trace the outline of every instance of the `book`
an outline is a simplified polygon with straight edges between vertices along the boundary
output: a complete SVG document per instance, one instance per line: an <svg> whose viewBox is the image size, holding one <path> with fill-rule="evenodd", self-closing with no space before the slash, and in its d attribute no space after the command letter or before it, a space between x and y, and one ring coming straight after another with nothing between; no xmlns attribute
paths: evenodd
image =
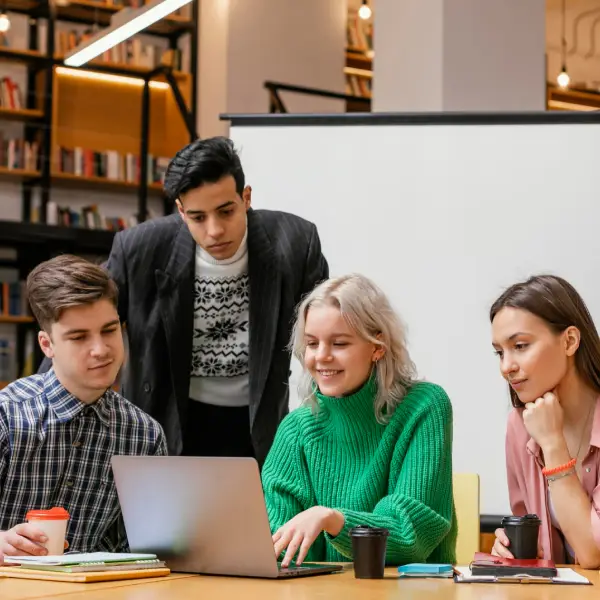
<svg viewBox="0 0 600 600"><path fill-rule="evenodd" d="M149 569L165 568L165 561L155 560L141 560L121 562L97 562L74 565L45 565L22 563L19 568L26 569L67 573L101 572L112 571L125 571Z"/></svg>
<svg viewBox="0 0 600 600"><path fill-rule="evenodd" d="M470 567L458 566L454 568L456 573L454 579L455 583L526 583L586 585L592 585L588 579L569 568L558 568L556 577L542 577L526 575L508 575L504 576L492 575L473 575Z"/></svg>
<svg viewBox="0 0 600 600"><path fill-rule="evenodd" d="M119 553L99 552L92 553L66 553L62 555L32 556L9 556L5 557L5 563L35 566L80 566L92 564L113 563L129 563L132 567L131 563L137 561L157 560L157 556L152 554Z"/></svg>
<svg viewBox="0 0 600 600"><path fill-rule="evenodd" d="M479 552L475 554L474 559L470 566L471 570L473 576L484 575L488 575L503 576L514 575L518 576L523 575L534 577L553 577L557 575L556 565L553 561L537 559L511 559L503 558L489 554Z"/></svg>

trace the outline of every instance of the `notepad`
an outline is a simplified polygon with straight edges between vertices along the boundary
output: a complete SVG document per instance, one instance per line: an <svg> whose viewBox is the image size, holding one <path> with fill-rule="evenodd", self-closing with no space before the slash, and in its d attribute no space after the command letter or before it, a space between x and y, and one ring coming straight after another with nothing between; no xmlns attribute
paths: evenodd
<svg viewBox="0 0 600 600"><path fill-rule="evenodd" d="M93 553L67 553L63 555L31 556L5 556L5 564L60 566L81 565L96 563L122 563L139 561L156 560L157 556L153 554L95 552Z"/></svg>
<svg viewBox="0 0 600 600"><path fill-rule="evenodd" d="M416 563L411 563L397 567L400 577L424 577L428 578L432 577L441 578L451 578L454 574L453 566L450 564Z"/></svg>
<svg viewBox="0 0 600 600"><path fill-rule="evenodd" d="M517 582L522 583L536 583L586 585L591 585L591 582L585 577L577 573L572 569L568 568L557 568L557 576L553 577L535 577L524 575L498 576L487 576L481 575L477 576L473 576L469 567L457 566L454 570L458 573L455 577L455 583L513 583Z"/></svg>

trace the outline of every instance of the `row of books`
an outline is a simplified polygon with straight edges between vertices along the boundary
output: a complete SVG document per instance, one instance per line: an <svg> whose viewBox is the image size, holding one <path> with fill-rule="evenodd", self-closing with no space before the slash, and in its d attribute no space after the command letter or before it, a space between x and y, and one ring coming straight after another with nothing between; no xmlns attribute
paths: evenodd
<svg viewBox="0 0 600 600"><path fill-rule="evenodd" d="M12 109L21 109L24 105L22 93L17 83L11 77L3 77L0 81L0 107Z"/></svg>
<svg viewBox="0 0 600 600"><path fill-rule="evenodd" d="M73 227L98 230L119 231L138 224L138 220L136 215L132 215L128 217L109 217L104 215L99 209L97 205L84 206L79 211L67 206L59 206L56 202L50 201L47 205L47 224L68 227Z"/></svg>
<svg viewBox="0 0 600 600"><path fill-rule="evenodd" d="M355 10L349 13L347 24L347 43L349 47L361 50L369 54L373 51L373 25L372 21L366 21L360 18Z"/></svg>
<svg viewBox="0 0 600 600"><path fill-rule="evenodd" d="M24 280L14 282L0 282L0 315L7 316L22 316L28 314L28 305L26 297L26 289Z"/></svg>
<svg viewBox="0 0 600 600"><path fill-rule="evenodd" d="M106 51L93 62L116 63L132 66L151 69L166 63L176 69L181 69L181 51L177 49L166 49L150 44L144 44L140 38L134 38L121 43ZM93 35L93 30L87 30L82 33L76 30L58 31L57 40L57 54L63 56Z"/></svg>
<svg viewBox="0 0 600 600"><path fill-rule="evenodd" d="M104 4L108 6L125 7L139 8L145 4L147 4L152 0L104 0L104 2L101 0L97 0L100 5ZM189 7L184 7L178 9L168 16L176 15L177 16L189 18Z"/></svg>
<svg viewBox="0 0 600 600"><path fill-rule="evenodd" d="M121 181L139 184L141 171L140 156L131 153L123 154L116 151L106 151L100 152L79 147L71 148L57 147L54 163L60 172L86 177L101 177L116 181ZM170 159L165 157L155 157L148 154L148 184L163 182Z"/></svg>
<svg viewBox="0 0 600 600"><path fill-rule="evenodd" d="M3 132L0 130L0 166L4 168L13 169L23 169L33 171L37 170L39 166L39 144L37 141L31 142L18 138L5 137Z"/></svg>

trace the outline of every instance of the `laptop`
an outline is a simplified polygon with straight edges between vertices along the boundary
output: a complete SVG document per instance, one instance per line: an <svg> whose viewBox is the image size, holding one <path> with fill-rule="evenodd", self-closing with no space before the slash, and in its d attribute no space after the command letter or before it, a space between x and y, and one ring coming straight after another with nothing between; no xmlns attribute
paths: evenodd
<svg viewBox="0 0 600 600"><path fill-rule="evenodd" d="M275 555L264 499L258 464L254 458L155 456L112 456L112 468L131 553L155 553L174 572L268 578L287 578L331 573L342 570L343 566L308 564L281 568Z"/></svg>

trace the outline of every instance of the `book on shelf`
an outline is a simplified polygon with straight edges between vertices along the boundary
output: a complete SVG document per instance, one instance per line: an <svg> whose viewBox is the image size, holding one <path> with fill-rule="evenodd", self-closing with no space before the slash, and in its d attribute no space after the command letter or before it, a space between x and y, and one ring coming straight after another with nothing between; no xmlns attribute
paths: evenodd
<svg viewBox="0 0 600 600"><path fill-rule="evenodd" d="M12 78L4 76L0 82L0 107L11 109L22 109L24 105L23 100L23 95L19 86Z"/></svg>
<svg viewBox="0 0 600 600"><path fill-rule="evenodd" d="M39 144L37 141L29 142L19 138L7 138L1 130L0 133L0 167L11 169L22 169L32 171L38 170L39 160Z"/></svg>
<svg viewBox="0 0 600 600"><path fill-rule="evenodd" d="M55 202L51 201L47 203L46 224L68 227L82 228L94 230L120 231L138 224L138 220L136 216L132 215L128 217L121 216L113 217L104 215L97 205L93 205L85 206L78 210L68 207L60 206Z"/></svg>
<svg viewBox="0 0 600 600"><path fill-rule="evenodd" d="M98 63L115 63L142 68L152 69L162 64L167 64L177 70L181 70L181 49L165 49L158 46L142 42L141 38L133 38L125 41L111 48L92 61ZM83 32L71 29L58 31L56 46L58 55L63 56L93 35L94 31L87 29Z"/></svg>
<svg viewBox="0 0 600 600"><path fill-rule="evenodd" d="M105 178L112 181L139 184L141 171L140 157L132 153L123 154L112 150L100 152L79 147L72 148L56 147L55 164L59 172L76 176ZM170 160L165 157L155 157L148 154L148 184L162 183Z"/></svg>
<svg viewBox="0 0 600 600"><path fill-rule="evenodd" d="M10 316L19 317L28 315L28 304L26 294L26 285L24 281L0 281L0 316Z"/></svg>

